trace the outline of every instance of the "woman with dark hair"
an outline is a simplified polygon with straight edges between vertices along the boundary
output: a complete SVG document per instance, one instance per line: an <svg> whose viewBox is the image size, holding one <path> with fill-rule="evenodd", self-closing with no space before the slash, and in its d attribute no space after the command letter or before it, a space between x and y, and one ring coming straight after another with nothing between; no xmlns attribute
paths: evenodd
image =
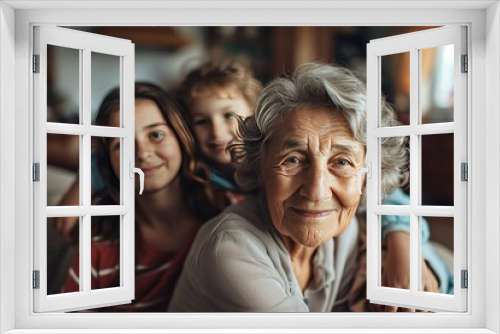
<svg viewBox="0 0 500 334"><path fill-rule="evenodd" d="M195 176L196 163L194 159L193 139L185 124L178 106L162 89L152 84L144 83L137 83L135 89L135 143L136 147L135 166L143 170L145 178L143 195L136 197L135 298L131 304L104 308L98 311L127 312L160 312L166 310L176 282L193 239L202 223L217 213L209 200L208 189L204 181ZM92 218L92 289L110 288L119 285L120 248L119 243L119 216L104 216ZM103 205L115 205L120 203L120 138L96 138L94 154L104 183L104 191L94 200L94 204ZM119 90L115 89L106 96L99 109L96 124L100 126L120 126L120 97ZM78 291L78 271L79 265L77 256L69 272L64 292Z"/></svg>

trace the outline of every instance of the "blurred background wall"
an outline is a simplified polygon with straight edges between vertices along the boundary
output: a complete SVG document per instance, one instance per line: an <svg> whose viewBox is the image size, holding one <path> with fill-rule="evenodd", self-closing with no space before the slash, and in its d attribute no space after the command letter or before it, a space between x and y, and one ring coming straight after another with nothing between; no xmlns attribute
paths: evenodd
<svg viewBox="0 0 500 334"><path fill-rule="evenodd" d="M255 27L115 27L67 27L88 32L131 40L135 45L135 69L136 81L149 81L168 88L191 68L207 57L224 56L238 57L249 64L257 77L265 84L278 74L291 72L301 63L315 61L338 63L351 69L364 80L366 73L366 45L370 40L432 28L426 27ZM79 62L78 51L54 46L48 49L48 121L78 123L79 91L78 67ZM441 48L422 51L422 123L429 123L453 121L453 72L450 79L449 49ZM424 177L422 187L422 204L435 205L453 205L453 135L428 136L422 139L422 173ZM409 54L399 54L385 57L382 61L382 87L388 101L394 106L400 121L404 124L409 124ZM92 54L92 109L93 117L103 97L119 83L119 60L112 56ZM449 218L428 217L433 238L453 250L453 220Z"/></svg>

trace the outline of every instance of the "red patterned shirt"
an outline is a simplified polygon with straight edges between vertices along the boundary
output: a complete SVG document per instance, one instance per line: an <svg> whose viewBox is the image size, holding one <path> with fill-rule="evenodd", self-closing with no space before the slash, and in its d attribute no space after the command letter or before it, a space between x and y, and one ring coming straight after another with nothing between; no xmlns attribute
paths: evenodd
<svg viewBox="0 0 500 334"><path fill-rule="evenodd" d="M139 229L136 229L135 270L135 299L129 304L113 306L90 310L94 312L165 312L182 269L185 259L199 227L197 225L191 232L188 238L179 251L174 254L165 254L151 248L145 241ZM92 277L91 284L91 289L99 289L119 286L119 242L103 241L93 237L91 248ZM70 269L63 292L74 292L79 291L79 258L78 253Z"/></svg>

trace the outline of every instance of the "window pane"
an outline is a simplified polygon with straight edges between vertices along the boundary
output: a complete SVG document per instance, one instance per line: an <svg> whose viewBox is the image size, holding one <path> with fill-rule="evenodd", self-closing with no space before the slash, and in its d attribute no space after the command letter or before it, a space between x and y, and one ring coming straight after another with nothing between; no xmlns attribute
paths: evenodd
<svg viewBox="0 0 500 334"><path fill-rule="evenodd" d="M454 261L454 217L424 217L428 224L430 231L430 244L426 245L422 245L422 251L424 257L431 252L435 253L439 258L433 262L433 266L428 264L429 271L422 270L423 291L428 291L426 283L430 281L426 278L430 274L435 273L439 273L441 274L437 277L440 290L440 293L450 294L454 294L453 287L452 285L451 287L447 278L453 273ZM440 275L442 277L442 281L438 280ZM455 282L455 284L460 284L460 282Z"/></svg>
<svg viewBox="0 0 500 334"><path fill-rule="evenodd" d="M425 135L421 137L422 179L422 195L421 200L422 205L454 206L454 171L453 167L454 161L454 134L438 134L436 135Z"/></svg>
<svg viewBox="0 0 500 334"><path fill-rule="evenodd" d="M396 114L398 120L405 125L409 124L410 100L410 52L405 52L396 54L381 56L381 84L382 92L385 96L388 103L394 107ZM388 127L383 122L381 122L381 127Z"/></svg>
<svg viewBox="0 0 500 334"><path fill-rule="evenodd" d="M382 255L381 280L381 286L409 290L410 278L410 216L381 215L381 234L384 245ZM408 226L408 232L401 231L389 233L383 234L384 230L384 226L396 226Z"/></svg>
<svg viewBox="0 0 500 334"><path fill-rule="evenodd" d="M93 216L91 220L92 237L91 246L91 252L92 266L91 270L92 280L91 289L93 290L116 287L120 287L120 252L121 216Z"/></svg>
<svg viewBox="0 0 500 334"><path fill-rule="evenodd" d="M91 174L92 205L121 205L121 184L120 180L121 162L121 144L122 140L120 138L104 137L92 137L92 151Z"/></svg>
<svg viewBox="0 0 500 334"><path fill-rule="evenodd" d="M47 218L47 295L58 294L65 292L74 292L80 290L79 286L78 271L74 271L74 258L78 255L79 243L78 233L79 231L79 217L58 217L56 218Z"/></svg>
<svg viewBox="0 0 500 334"><path fill-rule="evenodd" d="M424 124L444 122L454 122L454 45L443 46L421 50L421 123Z"/></svg>
<svg viewBox="0 0 500 334"><path fill-rule="evenodd" d="M47 134L47 206L76 206L80 205L79 182L78 174L80 153L80 140L78 135Z"/></svg>
<svg viewBox="0 0 500 334"><path fill-rule="evenodd" d="M80 65L80 50L69 48L50 45L47 45L47 121L50 122L80 124L79 108L80 106L80 75L79 71Z"/></svg>
<svg viewBox="0 0 500 334"><path fill-rule="evenodd" d="M96 120L97 114L104 98L113 90L118 89L119 93L120 81L120 57L93 52L91 54L91 98L92 120L93 125L97 124ZM119 100L119 95L116 96L118 97L114 99L114 103L108 104L112 106L116 105L116 110L119 110L120 105ZM113 126L120 127L120 118L118 114L115 122L106 126Z"/></svg>
<svg viewBox="0 0 500 334"><path fill-rule="evenodd" d="M391 137L381 138L381 147L380 151L381 161L381 190L382 205L410 205L409 188L410 181L409 168L410 154L409 147L410 141L408 136L403 136L399 137ZM394 181L399 181L399 188L389 193L389 189L393 187ZM400 147L405 147L402 151Z"/></svg>

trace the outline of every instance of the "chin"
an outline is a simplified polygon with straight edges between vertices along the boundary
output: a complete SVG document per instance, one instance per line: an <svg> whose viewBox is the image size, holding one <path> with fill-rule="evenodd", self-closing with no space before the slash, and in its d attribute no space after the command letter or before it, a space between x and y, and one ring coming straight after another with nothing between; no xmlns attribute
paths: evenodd
<svg viewBox="0 0 500 334"><path fill-rule="evenodd" d="M208 158L213 161L217 164L222 165L227 165L231 163L231 159L228 157L211 157L213 158Z"/></svg>
<svg viewBox="0 0 500 334"><path fill-rule="evenodd" d="M315 228L307 227L305 231L303 233L301 237L297 242L307 247L314 248L318 247L326 242L332 237L327 237L326 233L320 229Z"/></svg>

